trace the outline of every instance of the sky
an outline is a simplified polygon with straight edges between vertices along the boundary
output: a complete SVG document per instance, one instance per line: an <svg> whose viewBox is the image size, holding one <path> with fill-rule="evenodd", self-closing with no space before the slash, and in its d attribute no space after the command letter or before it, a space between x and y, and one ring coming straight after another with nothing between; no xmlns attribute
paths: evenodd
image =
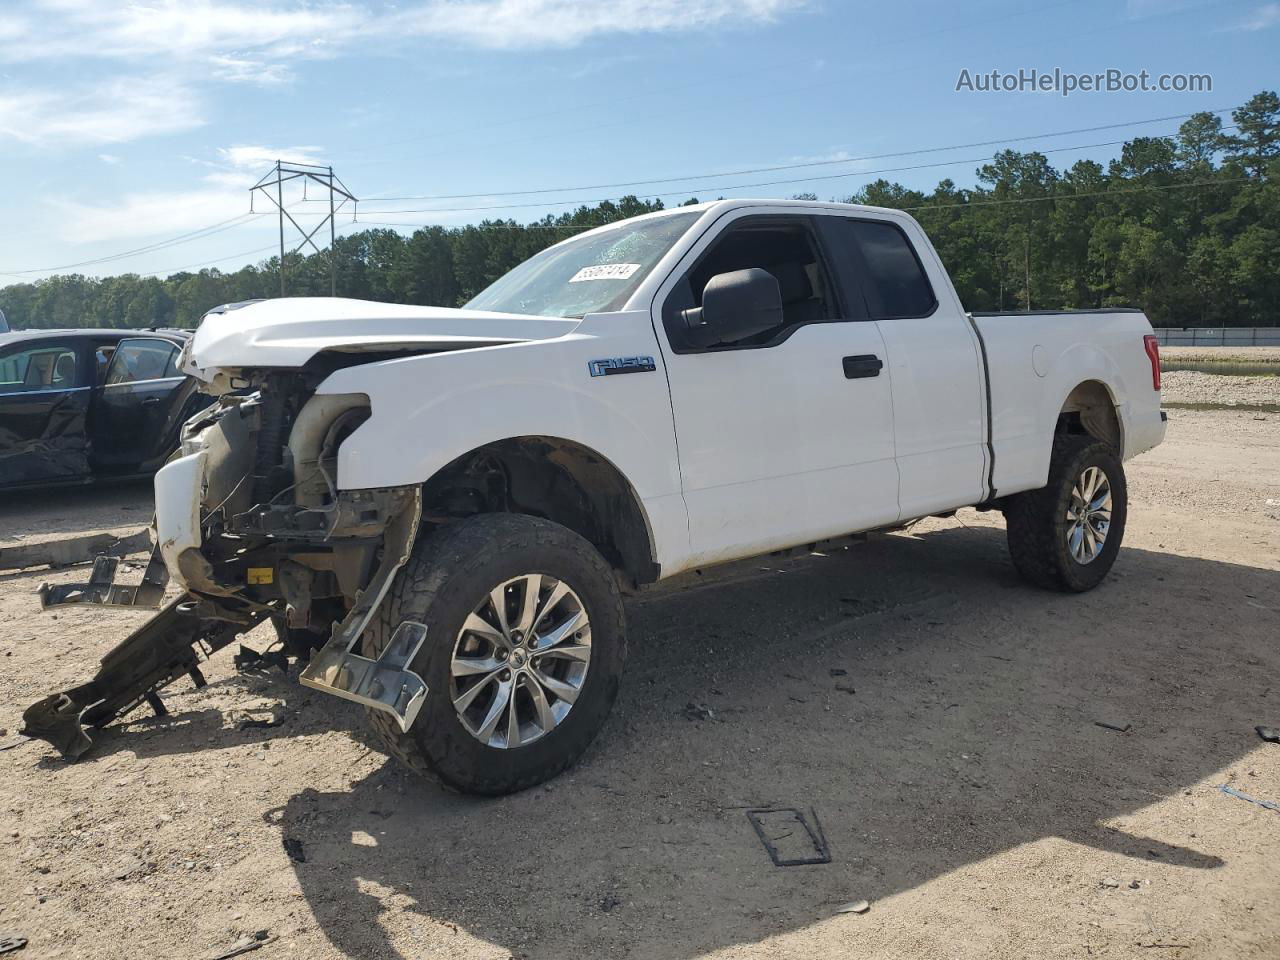
<svg viewBox="0 0 1280 960"><path fill-rule="evenodd" d="M38 279L56 272L166 274L208 266L228 271L271 255L278 227L270 202L248 189L280 159L330 165L360 203L337 214L341 233L376 225L460 224L495 218L531 219L630 193L678 202L693 196L846 196L880 176L928 191L943 177L971 187L977 167L999 146L1043 150L1060 169L1081 158L1109 160L1126 138L1174 133L1178 115L1237 107L1255 93L1279 87L1280 3L1251 0L893 0L399 0L1 0L0 5L0 171L5 229L0 232L0 284ZM1089 74L1107 70L1211 75L1212 92L981 92L955 89L963 69L972 76L1025 69ZM327 193L292 182L283 195L291 214L309 228L318 222Z"/></svg>

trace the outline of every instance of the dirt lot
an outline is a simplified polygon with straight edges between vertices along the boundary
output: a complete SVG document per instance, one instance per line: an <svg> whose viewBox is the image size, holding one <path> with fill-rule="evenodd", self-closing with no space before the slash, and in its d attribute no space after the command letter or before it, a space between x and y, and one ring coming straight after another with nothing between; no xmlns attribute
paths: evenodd
<svg viewBox="0 0 1280 960"><path fill-rule="evenodd" d="M180 683L167 698L173 716L111 729L88 759L69 767L39 742L0 753L0 929L30 937L29 957L202 958L260 929L273 938L254 958L761 958L1280 957L1280 814L1220 792L1221 785L1280 802L1280 746L1259 741L1254 724L1280 725L1280 416L1245 412L1176 411L1166 445L1130 465L1132 503L1126 547L1110 581L1085 597L1056 596L1022 586L1008 565L999 518L968 511L832 555L747 563L688 579L629 602L632 658L618 708L582 764L546 788L487 802L447 794L413 780L371 746L359 710L274 675L236 674L226 653L209 666L205 691ZM0 575L0 722L11 738L22 706L80 678L126 629L128 618L85 610L39 615L33 594L40 581L83 579L82 570ZM0 540L140 524L149 510L146 487L7 500L0 507ZM743 811L757 804L813 808L831 845L829 866L772 867ZM282 727L239 729L243 717L271 715ZM840 904L866 899L869 913L837 914ZM291 861L282 839L300 842L306 862Z"/></svg>

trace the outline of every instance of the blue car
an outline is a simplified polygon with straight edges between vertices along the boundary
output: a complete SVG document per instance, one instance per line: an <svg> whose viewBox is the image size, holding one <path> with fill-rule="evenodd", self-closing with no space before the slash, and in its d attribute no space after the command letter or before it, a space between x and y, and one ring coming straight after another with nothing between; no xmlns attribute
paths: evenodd
<svg viewBox="0 0 1280 960"><path fill-rule="evenodd" d="M141 477L154 473L177 447L181 424L212 399L197 392L197 382L177 371L178 354L190 335L183 331L74 329L0 332L0 489L77 484Z"/></svg>

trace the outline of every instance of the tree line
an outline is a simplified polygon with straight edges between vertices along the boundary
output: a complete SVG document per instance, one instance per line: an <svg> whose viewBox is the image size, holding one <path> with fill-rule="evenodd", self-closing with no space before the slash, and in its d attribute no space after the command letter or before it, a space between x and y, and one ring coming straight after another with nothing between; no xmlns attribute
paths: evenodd
<svg viewBox="0 0 1280 960"><path fill-rule="evenodd" d="M1135 137L1106 165L1083 159L1060 171L1042 153L1005 150L977 170L977 185L963 189L947 178L927 194L881 178L842 200L908 210L927 229L968 310L1062 309L1119 306L1141 306L1156 326L1280 326L1280 96L1262 91L1232 113L1229 126L1217 114L1199 113L1184 121L1175 137ZM391 229L368 229L338 237L334 248L338 295L390 302L455 306L465 302L512 267L547 246L592 227L663 208L662 203L632 196L526 224L497 219L459 228L430 226L406 235ZM0 306L13 328L193 326L212 305L279 294L280 259L274 257L230 272L213 269L177 272L163 279L133 274L97 278L71 274L0 288ZM290 295L328 296L330 263L328 254L286 255L284 266Z"/></svg>

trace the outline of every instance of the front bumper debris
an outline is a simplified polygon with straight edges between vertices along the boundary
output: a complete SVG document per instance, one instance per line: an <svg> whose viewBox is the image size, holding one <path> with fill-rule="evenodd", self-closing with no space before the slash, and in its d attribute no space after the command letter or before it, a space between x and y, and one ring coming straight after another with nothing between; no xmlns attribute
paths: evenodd
<svg viewBox="0 0 1280 960"><path fill-rule="evenodd" d="M410 554L421 521L422 491L415 486L368 490L338 490L330 473L340 428L314 429L288 465L270 464L265 494L254 450L276 443L263 437L261 400L249 395L190 421L183 433L183 455L169 462L156 476L156 546L140 586L116 585L117 559L98 558L88 584L41 587L42 606L93 603L109 606L159 606L170 577L184 592L107 655L91 682L42 698L25 711L23 734L49 741L69 760L83 755L93 744L86 728L100 727L146 703L159 715L166 713L158 691L185 674L202 687L200 663L269 617L282 629L315 636L338 616L343 618L300 676L303 684L389 714L407 732L425 701L428 686L410 667L426 639L426 627L413 621L402 623L376 658L360 655L360 639ZM303 481L318 484L323 479L323 497L301 496ZM301 469L305 472L289 486L282 486Z"/></svg>
<svg viewBox="0 0 1280 960"><path fill-rule="evenodd" d="M140 585L117 585L114 581L120 561L118 557L103 555L95 558L88 583L56 585L44 583L37 589L42 609L61 605L93 604L112 607L159 609L170 577L158 547L153 550Z"/></svg>
<svg viewBox="0 0 1280 960"><path fill-rule="evenodd" d="M412 505L401 511L386 529L382 564L345 618L335 626L332 638L315 654L300 677L300 683L390 714L407 733L425 700L428 685L409 667L426 638L426 626L409 620L400 624L387 646L375 660L355 653L365 628L384 598L395 577L409 558L419 525L421 513L421 491L415 490Z"/></svg>
<svg viewBox="0 0 1280 960"><path fill-rule="evenodd" d="M266 616L261 613L248 613L237 623L203 620L192 613L189 598L180 598L170 603L104 657L97 675L90 682L43 698L24 711L21 734L49 742L68 760L76 760L90 749L93 742L84 727L101 727L147 702L158 716L167 712L157 692L181 676L189 675L198 688L206 684L199 664Z"/></svg>

